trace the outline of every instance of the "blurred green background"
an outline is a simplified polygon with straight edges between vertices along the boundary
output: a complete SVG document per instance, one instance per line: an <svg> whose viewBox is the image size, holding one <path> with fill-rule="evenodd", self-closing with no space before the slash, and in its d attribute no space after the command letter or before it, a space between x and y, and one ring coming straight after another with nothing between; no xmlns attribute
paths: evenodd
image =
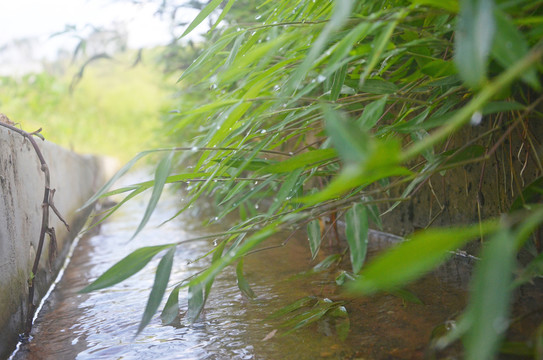
<svg viewBox="0 0 543 360"><path fill-rule="evenodd" d="M132 66L137 52L131 51L117 55L114 60L105 58L94 61L85 67L83 76L76 82L82 64L72 64L67 60L58 60L43 72L27 74L21 77L0 76L0 112L5 114L22 129L31 132L43 128L42 133L46 139L81 153L92 153L117 157L122 161L126 161L140 151L157 144L160 139L154 139L154 135L161 122L161 115L172 108L171 89L176 80L169 81L152 58L158 50L147 52L148 61L139 62L136 66Z"/></svg>

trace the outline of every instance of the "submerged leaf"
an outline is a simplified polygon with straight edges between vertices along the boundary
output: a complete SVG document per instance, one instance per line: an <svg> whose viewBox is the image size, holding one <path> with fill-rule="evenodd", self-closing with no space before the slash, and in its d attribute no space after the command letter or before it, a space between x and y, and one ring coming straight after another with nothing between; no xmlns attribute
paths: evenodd
<svg viewBox="0 0 543 360"><path fill-rule="evenodd" d="M301 313L295 316L291 319L283 323L281 326L291 328L283 334L286 335L295 331L296 330L309 325L318 321L328 314L330 310L335 308L341 305L341 303L336 302L326 299L320 300L309 310Z"/></svg>
<svg viewBox="0 0 543 360"><path fill-rule="evenodd" d="M405 301L416 304L423 305L423 303L417 295L411 291L404 288L400 288L398 289L394 289L389 291L389 293Z"/></svg>
<svg viewBox="0 0 543 360"><path fill-rule="evenodd" d="M338 306L329 312L329 315L335 319L335 326L336 332L341 341L345 341L347 337L350 330L350 321L348 313L344 306Z"/></svg>
<svg viewBox="0 0 543 360"><path fill-rule="evenodd" d="M319 300L314 296L306 296L276 311L267 317L266 319L274 319L282 317L290 313L300 309L304 307L313 306Z"/></svg>

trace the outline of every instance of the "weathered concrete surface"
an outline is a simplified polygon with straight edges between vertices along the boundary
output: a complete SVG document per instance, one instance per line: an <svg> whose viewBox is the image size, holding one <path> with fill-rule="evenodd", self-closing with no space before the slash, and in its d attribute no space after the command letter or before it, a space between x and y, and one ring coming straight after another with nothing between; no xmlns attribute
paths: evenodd
<svg viewBox="0 0 543 360"><path fill-rule="evenodd" d="M23 332L28 310L28 282L38 246L42 217L42 204L44 192L44 174L40 169L40 162L30 142L21 135L0 126L0 359L5 358L14 347L19 333ZM105 180L101 158L78 155L49 142L36 139L50 171L51 188L56 190L53 203L70 226L70 233L51 210L49 217L49 226L55 228L57 241L57 253L50 261L49 250L50 240L46 235L43 252L40 259L39 269L34 280L36 285L34 303L39 302L56 276L64 260L70 244L84 224L91 210L90 208L80 212L75 212Z"/></svg>
<svg viewBox="0 0 543 360"><path fill-rule="evenodd" d="M444 226L470 224L508 212L514 199L518 197L523 188L542 175L540 161L543 157L543 148L541 144L541 134L543 134L543 122L534 119L523 126L517 126L490 155L486 161L480 161L455 168L434 175L413 194L410 200L404 202L394 210L381 218L386 232L402 236L410 233L419 228L425 228L429 226ZM485 151L492 151L494 145L506 131L507 127L500 128L491 137L483 135L495 129L496 125L489 116L480 126L467 126L451 137L442 148L446 150L457 149L467 145L466 140L480 139L469 145L478 145ZM402 196L403 188L393 188L387 194L392 198ZM393 202L380 207L384 212Z"/></svg>

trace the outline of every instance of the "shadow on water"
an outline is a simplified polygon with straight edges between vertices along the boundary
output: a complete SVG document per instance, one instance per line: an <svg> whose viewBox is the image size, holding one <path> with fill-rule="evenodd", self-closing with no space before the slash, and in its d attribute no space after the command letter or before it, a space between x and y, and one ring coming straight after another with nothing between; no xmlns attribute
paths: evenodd
<svg viewBox="0 0 543 360"><path fill-rule="evenodd" d="M245 275L257 296L256 300L248 300L238 290L234 269L229 269L220 274L215 282L201 319L192 325L182 322L176 326L162 326L158 314L140 335L134 338L160 258L154 260L135 276L113 287L88 294L78 294L77 291L99 276L113 264L139 247L175 242L201 235L198 229L203 215L200 208L192 208L184 215L158 228L160 222L175 213L177 199L173 196L161 202L151 222L137 238L128 242L139 222L146 205L145 198L131 200L107 223L102 226L99 234L81 239L62 278L46 302L35 323L30 341L21 346L14 359L273 359L423 359L433 329L458 314L466 303L465 268L470 266L469 261L460 260L408 287L424 304L411 303L397 296L386 294L348 300L345 305L349 314L351 331L345 341L341 341L329 322L322 321L284 336L280 320L267 320L266 317L278 309L304 296L341 300L342 296L333 284L337 274L335 270L326 271L310 277L294 277L324 258L326 254L312 263L303 230L288 241L285 246L254 253L245 259ZM170 282L181 280L207 267L207 261L190 262L207 252L213 245L212 241L203 240L178 246ZM375 232L372 253L395 240ZM187 310L186 290L179 293L182 312ZM265 244L281 244L287 236L280 234Z"/></svg>

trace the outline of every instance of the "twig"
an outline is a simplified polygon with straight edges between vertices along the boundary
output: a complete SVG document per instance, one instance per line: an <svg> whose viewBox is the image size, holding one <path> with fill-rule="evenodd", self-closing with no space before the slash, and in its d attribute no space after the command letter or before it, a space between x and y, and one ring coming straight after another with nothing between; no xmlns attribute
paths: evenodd
<svg viewBox="0 0 543 360"><path fill-rule="evenodd" d="M52 203L52 197L55 190L50 188L50 175L48 166L39 147L32 136L39 136L40 129L32 133L27 132L9 124L9 123L0 121L0 125L9 129L21 135L30 142L39 160L41 166L40 168L45 177L44 193L42 205L42 219L38 245L29 283L28 306L28 310L25 329L26 334L29 335L32 325L33 314L36 308L34 304L35 284L34 280L37 273L45 239L46 232L50 238L50 252L56 252L56 238L54 228L49 228L49 208L52 208L54 212L69 230L69 226Z"/></svg>

